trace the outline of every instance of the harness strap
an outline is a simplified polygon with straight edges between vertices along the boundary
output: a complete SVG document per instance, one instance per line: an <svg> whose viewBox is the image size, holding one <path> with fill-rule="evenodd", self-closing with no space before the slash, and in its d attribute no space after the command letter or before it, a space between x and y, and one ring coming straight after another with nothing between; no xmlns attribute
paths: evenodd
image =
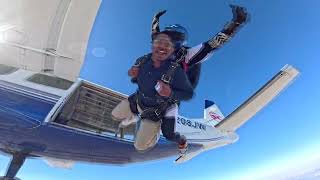
<svg viewBox="0 0 320 180"><path fill-rule="evenodd" d="M146 61L151 57L151 53L149 54L147 54L143 56L138 58L134 64L133 67L138 67L138 68L142 66L144 64L145 64ZM135 78L131 78L131 82L133 83L137 83L137 77Z"/></svg>
<svg viewBox="0 0 320 180"><path fill-rule="evenodd" d="M179 65L178 63L174 62L172 62L168 70L165 74L162 75L161 80L166 83L169 84L171 84L172 78L176 70L176 69Z"/></svg>
<svg viewBox="0 0 320 180"><path fill-rule="evenodd" d="M138 108L137 105L137 98L138 100L137 92L134 93L128 97L129 105L131 112L135 114L139 114Z"/></svg>
<svg viewBox="0 0 320 180"><path fill-rule="evenodd" d="M166 73L162 75L161 80L166 83L169 84L171 84L172 79L175 72L177 68L180 64L179 63L183 62L185 58L185 57L187 54L187 49L185 47L181 47L178 52L177 51L176 57L179 57L175 60L177 61L171 62L171 65Z"/></svg>
<svg viewBox="0 0 320 180"><path fill-rule="evenodd" d="M156 122L161 121L162 121L166 111L172 104L177 103L175 100L171 99L166 99L161 102L160 101L158 106L154 107L145 107L138 97L137 94L131 95L128 99L130 103L130 108L133 113L135 113L139 114L138 110L137 109L137 103L142 110L142 111L139 116L143 119L149 119ZM176 55L176 57L178 57L175 61L171 62L171 64L168 70L165 74L162 75L161 80L167 84L171 84L173 76L176 70L180 65L179 63L183 62L184 59L187 53L187 49L183 47L181 48L180 48ZM150 54L149 54L142 57L137 60L134 66L139 67L145 63L150 57Z"/></svg>
<svg viewBox="0 0 320 180"><path fill-rule="evenodd" d="M176 57L178 57L176 60L177 63L183 62L184 59L187 54L187 48L183 46L182 46L176 54Z"/></svg>
<svg viewBox="0 0 320 180"><path fill-rule="evenodd" d="M187 72L189 69L189 65L184 61L181 63L185 72Z"/></svg>
<svg viewBox="0 0 320 180"><path fill-rule="evenodd" d="M143 110L140 114L141 119L148 119L157 122L162 121L162 120L165 115L166 110L172 105L169 101L164 101L164 102L155 107L151 107L143 108ZM140 102L139 105L140 107Z"/></svg>
<svg viewBox="0 0 320 180"><path fill-rule="evenodd" d="M159 105L154 107L147 107L142 103L138 97L138 93L140 92L135 92L135 93L129 96L128 99L131 112L140 116L140 118L144 119L148 119L156 122L161 121L164 116L167 109L169 107L176 102L170 100L166 101L164 100L160 102L159 101ZM141 113L139 113L138 108L138 104L142 111Z"/></svg>

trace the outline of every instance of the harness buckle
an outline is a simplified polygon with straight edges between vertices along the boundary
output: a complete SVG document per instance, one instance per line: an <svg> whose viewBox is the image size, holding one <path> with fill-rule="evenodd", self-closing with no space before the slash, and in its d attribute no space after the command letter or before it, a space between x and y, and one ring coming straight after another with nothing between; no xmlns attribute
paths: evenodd
<svg viewBox="0 0 320 180"><path fill-rule="evenodd" d="M159 109L156 109L154 112L157 117L159 117L161 113L160 111L159 113Z"/></svg>
<svg viewBox="0 0 320 180"><path fill-rule="evenodd" d="M168 76L165 75L167 74L163 74L161 78L162 81L168 84L170 84L172 78Z"/></svg>

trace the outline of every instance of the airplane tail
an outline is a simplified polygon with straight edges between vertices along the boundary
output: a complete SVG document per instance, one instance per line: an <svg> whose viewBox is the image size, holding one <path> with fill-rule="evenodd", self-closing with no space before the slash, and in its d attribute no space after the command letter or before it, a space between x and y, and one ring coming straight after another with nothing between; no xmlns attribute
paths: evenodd
<svg viewBox="0 0 320 180"><path fill-rule="evenodd" d="M213 101L205 100L204 117L204 123L211 126L214 126L220 122L225 118L224 116L218 107Z"/></svg>

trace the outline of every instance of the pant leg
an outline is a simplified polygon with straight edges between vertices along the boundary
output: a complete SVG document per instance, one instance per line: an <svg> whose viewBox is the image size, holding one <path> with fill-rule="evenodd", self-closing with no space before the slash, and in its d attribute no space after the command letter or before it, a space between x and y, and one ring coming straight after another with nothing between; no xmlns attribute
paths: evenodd
<svg viewBox="0 0 320 180"><path fill-rule="evenodd" d="M112 117L115 121L121 121L127 118L133 117L135 115L131 112L130 105L128 99L125 99L123 100L113 109L111 113Z"/></svg>
<svg viewBox="0 0 320 180"><path fill-rule="evenodd" d="M136 149L137 150L143 152L144 152L151 149L157 143L160 136L160 130L161 122L155 122L151 120L146 119L142 119L139 124L140 124L136 134L134 145Z"/></svg>
<svg viewBox="0 0 320 180"><path fill-rule="evenodd" d="M161 126L161 130L163 135L167 140L176 142L175 124L175 118L167 118L165 117L162 122Z"/></svg>
<svg viewBox="0 0 320 180"><path fill-rule="evenodd" d="M178 108L177 104L173 104L175 105L170 106L166 112L164 117L162 121L161 128L163 136L168 140L171 141L175 142L180 143L180 133L176 132L175 131L176 118L178 114Z"/></svg>

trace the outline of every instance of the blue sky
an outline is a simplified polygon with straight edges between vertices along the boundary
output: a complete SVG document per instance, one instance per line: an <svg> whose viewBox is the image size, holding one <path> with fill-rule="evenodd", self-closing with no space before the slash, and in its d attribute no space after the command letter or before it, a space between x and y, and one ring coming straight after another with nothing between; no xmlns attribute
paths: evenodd
<svg viewBox="0 0 320 180"><path fill-rule="evenodd" d="M232 3L245 6L251 14L251 20L231 41L218 51L203 66L201 77L194 99L182 105L180 112L183 116L192 117L202 117L204 99L210 99L215 101L226 115L230 113L276 73L286 64L291 64L301 71L300 77L275 100L238 130L240 140L234 144L204 153L185 164L179 165L173 164L174 158L159 161L137 164L121 167L102 165L97 165L78 163L70 170L52 168L47 166L42 160L28 160L18 175L21 179L70 180L91 179L146 180L181 179L185 180L194 179L210 180L215 179L220 180L258 178L299 165L303 161L311 161L319 150L320 124L318 112L320 99L319 70L320 30L318 10L320 2L316 0L301 1L295 0L273 0L219 1L201 0L188 2L180 0L173 1L165 0L141 0L137 1L103 0L91 36L87 51L86 61L81 73L81 77L115 90L128 94L134 91L136 86L132 84L127 76L127 70L134 62L137 57L149 52L150 48L150 25L153 14L162 8L168 10L161 20L162 27L168 24L178 23L184 25L189 31L188 46L194 46L206 40L219 31L231 17L231 11L227 4ZM0 169L4 172L8 158L1 155L0 162Z"/></svg>

